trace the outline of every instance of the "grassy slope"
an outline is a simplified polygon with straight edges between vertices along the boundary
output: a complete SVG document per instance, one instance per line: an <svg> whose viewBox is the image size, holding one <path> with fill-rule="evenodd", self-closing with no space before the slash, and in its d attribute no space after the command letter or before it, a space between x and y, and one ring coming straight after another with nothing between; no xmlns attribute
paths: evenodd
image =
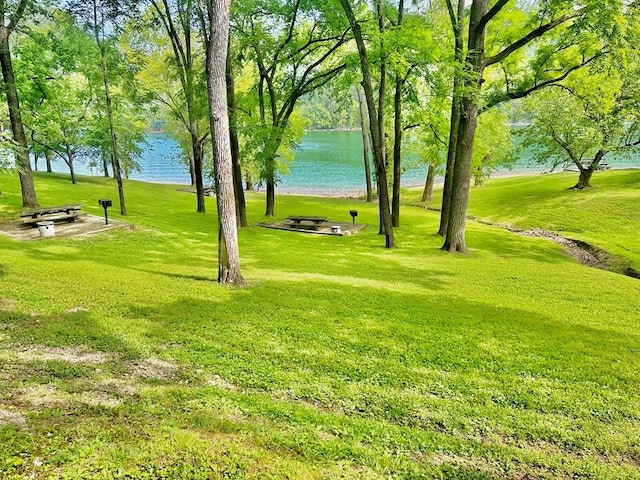
<svg viewBox="0 0 640 480"><path fill-rule="evenodd" d="M636 269L640 269L640 237L637 232L640 220L640 171L619 171L597 172L592 179L593 188L581 191L567 189L577 181L577 173L565 173L542 176L538 175L516 179L510 178L491 179L481 188L472 188L469 209L472 216L494 223L506 223L525 228L537 227L555 231L567 237L584 241L625 259ZM416 204L421 197L414 191L408 194L407 201ZM439 206L440 199L438 191L434 196L434 206Z"/></svg>
<svg viewBox="0 0 640 480"><path fill-rule="evenodd" d="M240 232L243 272L250 284L246 289L228 289L215 284L215 216L194 214L195 198L172 187L127 183L129 219L137 228L79 239L59 239L22 243L0 236L0 419L22 414L28 429L6 422L0 429L0 478L53 475L72 478L112 478L117 475L156 478L433 478L535 477L639 478L640 394L638 390L640 286L637 280L580 266L549 241L512 235L500 229L470 223L467 236L474 253L466 257L440 252L436 213L405 207L398 251L385 251L374 226L351 237L316 236L251 227ZM95 178L72 187L64 177L36 176L41 204L83 201L88 211L100 214L97 199L116 195L113 185ZM376 207L343 199L277 197L277 214L321 214L348 221L348 209L358 208L361 222L376 224ZM16 180L1 176L0 217L15 217L20 207ZM250 223L262 222L263 196L249 196ZM491 214L489 201L480 213L475 191L472 210L487 218L505 219ZM621 216L637 212L621 203ZM531 225L539 218L528 208ZM493 184L481 190L490 197Z"/></svg>

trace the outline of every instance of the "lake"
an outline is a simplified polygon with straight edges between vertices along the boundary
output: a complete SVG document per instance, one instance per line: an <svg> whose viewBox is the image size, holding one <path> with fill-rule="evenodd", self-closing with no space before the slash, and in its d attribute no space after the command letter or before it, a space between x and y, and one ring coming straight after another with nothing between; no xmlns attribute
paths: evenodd
<svg viewBox="0 0 640 480"><path fill-rule="evenodd" d="M362 137L360 131L312 131L305 135L286 174L282 175L276 191L283 193L299 193L331 195L364 192L365 187L362 146ZM166 135L160 134L148 134L143 149L142 157L138 160L142 168L141 172L132 172L129 178L148 182L186 184L190 183L188 169L180 160L180 151L177 143ZM409 158L404 161L406 168L403 177L403 186L423 186L426 174L426 167L417 160ZM512 169L514 173L540 172L542 168L530 160L530 156L525 151ZM640 167L640 155L636 155L630 162L608 157L607 162L613 166L627 166ZM77 162L76 173L84 175L97 175L101 174L95 168L91 169L85 163ZM52 165L55 172L69 172L66 164L61 160L55 160ZM41 160L39 166L44 167L44 160Z"/></svg>

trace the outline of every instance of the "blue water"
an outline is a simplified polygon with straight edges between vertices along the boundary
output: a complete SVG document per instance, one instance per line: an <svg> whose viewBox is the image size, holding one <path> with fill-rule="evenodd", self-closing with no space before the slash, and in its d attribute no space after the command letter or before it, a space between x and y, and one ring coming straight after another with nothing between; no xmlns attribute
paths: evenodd
<svg viewBox="0 0 640 480"><path fill-rule="evenodd" d="M282 174L276 192L320 194L339 194L364 192L365 186L362 145L362 137L360 131L313 131L305 135L286 174ZM162 134L148 134L143 149L142 157L137 160L141 167L141 172L131 172L129 178L143 181L163 183L190 184L188 167L180 161L181 155L177 142ZM406 169L403 173L403 186L420 186L424 184L427 168L418 161L410 159L404 161ZM532 162L525 151L511 170L518 173L542 171L542 167ZM612 166L640 167L640 154L636 154L630 161L608 156L606 161ZM82 175L102 175L97 169L89 167L86 162L77 161L76 172ZM55 160L52 165L55 172L69 172L66 164L61 160ZM44 160L40 160L39 167L44 169Z"/></svg>

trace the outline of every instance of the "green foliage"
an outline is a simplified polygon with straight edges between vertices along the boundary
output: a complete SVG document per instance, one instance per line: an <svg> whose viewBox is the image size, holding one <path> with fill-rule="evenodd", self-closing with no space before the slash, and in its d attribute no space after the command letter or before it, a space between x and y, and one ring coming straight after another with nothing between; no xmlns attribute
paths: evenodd
<svg viewBox="0 0 640 480"><path fill-rule="evenodd" d="M475 185L481 185L496 169L510 166L516 161L515 148L512 139L510 127L507 113L501 110L493 109L485 113L479 118L473 153L472 173Z"/></svg>
<svg viewBox="0 0 640 480"><path fill-rule="evenodd" d="M169 186L127 182L132 228L85 237L22 242L1 235L0 390L3 394L0 469L6 478L43 477L84 478L468 478L637 478L639 396L637 389L637 280L580 265L547 240L519 236L501 229L471 222L467 233L475 247L465 258L440 251L440 239L431 235L439 221L435 212L405 206L398 250L389 253L380 247L376 228L370 226L352 236L334 237L265 229L254 225L262 219L262 195L248 195L250 227L239 232L247 288L227 289L215 283L216 213L191 213L192 196ZM567 192L563 175L488 181L483 189L473 189L471 211L482 218L576 230L640 252L630 229L638 223L639 172L605 172L598 187L589 192ZM63 176L35 174L44 205L80 201L91 214L101 214L95 199L109 196L113 185L105 179L87 178L70 191ZM285 196L279 214L319 213L347 222L349 208L359 210L358 222L377 225L378 206L352 200ZM14 219L21 206L16 178L2 175L1 217Z"/></svg>
<svg viewBox="0 0 640 480"><path fill-rule="evenodd" d="M563 88L553 88L533 96L524 103L524 110L533 122L526 130L524 147L532 147L538 161L553 167L574 164L579 167L597 166L602 156L610 152L629 155L640 140L640 90L638 78L638 67L633 63L625 66L620 55L636 57L637 51L619 51L600 67L576 72L569 78Z"/></svg>

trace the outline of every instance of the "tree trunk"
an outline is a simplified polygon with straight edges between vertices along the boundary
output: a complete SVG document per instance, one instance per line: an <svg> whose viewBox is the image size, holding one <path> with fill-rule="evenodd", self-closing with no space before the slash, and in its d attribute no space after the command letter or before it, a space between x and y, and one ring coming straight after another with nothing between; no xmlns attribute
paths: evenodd
<svg viewBox="0 0 640 480"><path fill-rule="evenodd" d="M101 59L101 70L104 89L105 101L109 123L112 164L115 178L117 182L121 215L126 216L127 213L119 158L117 140L111 95L110 92L106 54L104 42L100 37L100 30L98 20L98 11L97 0L93 0L94 34L96 42L99 48Z"/></svg>
<svg viewBox="0 0 640 480"><path fill-rule="evenodd" d="M245 175L246 191L251 191L251 192L255 191L254 185L252 179L251 173L248 171L246 171Z"/></svg>
<svg viewBox="0 0 640 480"><path fill-rule="evenodd" d="M240 227L248 227L246 208L246 204L242 182L242 170L240 160L240 152L237 127L237 111L235 97L235 89L233 72L231 63L230 48L227 53L226 68L227 96L228 110L230 127L229 130L233 172L234 193L235 197L237 220Z"/></svg>
<svg viewBox="0 0 640 480"><path fill-rule="evenodd" d="M392 201L392 223L395 228L400 227L400 198L401 176L401 154L402 132L402 93L403 83L400 77L396 74L394 101L394 137L393 160L393 178Z"/></svg>
<svg viewBox="0 0 640 480"><path fill-rule="evenodd" d="M77 184L77 180L76 178L73 160L73 154L72 152L69 144L65 144L66 157L65 162L69 168L71 180L72 184Z"/></svg>
<svg viewBox="0 0 640 480"><path fill-rule="evenodd" d="M241 274L237 230L234 189L228 114L226 76L225 74L229 33L229 20L230 0L208 0L209 12L209 41L207 45L207 79L210 123L213 140L214 171L218 217L218 283L244 285L244 280Z"/></svg>
<svg viewBox="0 0 640 480"><path fill-rule="evenodd" d="M49 149L45 149L45 151L46 169L47 173L52 173L52 166L53 154L51 150Z"/></svg>
<svg viewBox="0 0 640 480"><path fill-rule="evenodd" d="M591 187L590 181L594 170L590 168L585 168L580 171L579 178L578 182L570 189L576 189L580 190Z"/></svg>
<svg viewBox="0 0 640 480"><path fill-rule="evenodd" d="M381 136L382 131L376 111L371 76L371 68L360 26L353 12L349 0L340 0L347 17L357 45L360 61L363 80L362 85L364 89L368 112L374 161L378 180L380 217L382 229L385 235L385 248L395 248L395 240L391 217L388 187L387 182L387 173L383 143Z"/></svg>
<svg viewBox="0 0 640 480"><path fill-rule="evenodd" d="M190 180L191 186L195 186L196 184L196 179L194 161L192 153L189 157L189 168Z"/></svg>
<svg viewBox="0 0 640 480"><path fill-rule="evenodd" d="M108 158L107 152L105 152L102 148L101 151L101 157L103 169L103 174L105 178L110 178L108 167Z"/></svg>
<svg viewBox="0 0 640 480"><path fill-rule="evenodd" d="M373 197L370 162L369 157L369 136L367 132L368 128L366 120L367 116L366 107L359 88L356 88L357 95L359 106L363 148L363 154L365 175L366 193L366 200L369 204L373 201Z"/></svg>
<svg viewBox="0 0 640 480"><path fill-rule="evenodd" d="M432 200L432 194L435 177L435 165L432 161L428 166L428 171L423 192L421 202L428 202Z"/></svg>
<svg viewBox="0 0 640 480"><path fill-rule="evenodd" d="M402 126L402 94L404 81L397 70L396 72L395 81L394 106L394 139L393 162L393 178L392 201L392 223L394 227L400 227L400 206L401 166ZM403 24L404 4L404 0L399 0L398 9L397 26L399 27Z"/></svg>
<svg viewBox="0 0 640 480"><path fill-rule="evenodd" d="M204 155L203 146L196 127L193 122L190 127L193 157L194 159L194 172L196 184L197 208L197 213L206 213L203 177L203 161Z"/></svg>
<svg viewBox="0 0 640 480"><path fill-rule="evenodd" d="M580 190L591 187L590 181L593 174L598 167L604 156L607 152L606 150L599 150L596 154L593 159L589 164L587 168L584 167L580 164L576 163L580 171L579 178L578 182L570 189L576 189Z"/></svg>
<svg viewBox="0 0 640 480"><path fill-rule="evenodd" d="M6 97L13 137L16 144L15 151L16 160L21 187L22 201L23 207L32 208L38 208L38 203L29 156L27 139L24 130L21 115L19 100L13 68L9 44L9 38L10 30L5 26L4 20L0 26L0 61L4 83Z"/></svg>
<svg viewBox="0 0 640 480"><path fill-rule="evenodd" d="M466 219L471 173L473 144L477 122L478 109L471 98L465 98L462 105L462 114L460 119L456 158L454 169L449 220L445 242L442 248L449 251L466 252L465 233Z"/></svg>
<svg viewBox="0 0 640 480"><path fill-rule="evenodd" d="M447 251L466 252L465 231L472 163L473 145L477 125L478 111L477 98L480 91L482 75L484 67L484 46L485 32L482 20L488 9L488 0L475 0L472 5L470 15L468 52L465 67L464 93L462 97L454 168L453 173L449 218L445 241L442 248Z"/></svg>
<svg viewBox="0 0 640 480"><path fill-rule="evenodd" d="M36 152L33 153L34 163L34 167L35 171L39 171L38 170L39 154Z"/></svg>
<svg viewBox="0 0 640 480"><path fill-rule="evenodd" d="M275 205L275 182L272 180L266 180L266 210L265 215L270 217L274 217Z"/></svg>
<svg viewBox="0 0 640 480"><path fill-rule="evenodd" d="M456 151L458 131L460 115L460 97L461 73L458 69L463 60L463 34L464 14L465 0L458 0L457 16L451 18L455 41L455 53L456 69L454 73L454 79L452 97L450 125L447 158L443 190L442 203L439 228L437 234L442 236L446 236L447 232L450 210L452 186L454 167L456 159ZM452 7L448 0L450 9Z"/></svg>

